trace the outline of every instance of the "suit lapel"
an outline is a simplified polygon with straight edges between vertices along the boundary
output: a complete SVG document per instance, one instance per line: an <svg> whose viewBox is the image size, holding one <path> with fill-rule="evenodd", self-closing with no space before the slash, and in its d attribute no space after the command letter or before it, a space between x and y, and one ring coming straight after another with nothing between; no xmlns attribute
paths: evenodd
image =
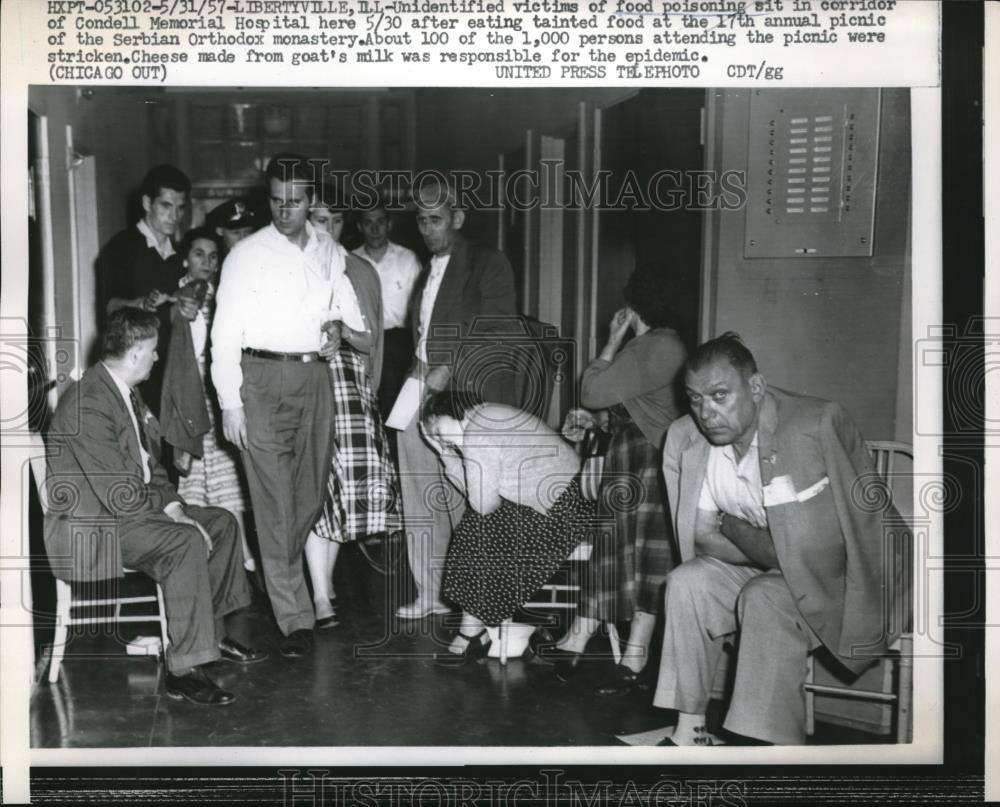
<svg viewBox="0 0 1000 807"><path fill-rule="evenodd" d="M431 312L430 321L432 325L450 321L450 313L456 301L461 299L461 291L466 272L466 265L468 258L468 250L465 241L459 235L453 245L449 260Z"/></svg>
<svg viewBox="0 0 1000 807"><path fill-rule="evenodd" d="M758 454L762 488L768 486L776 475L776 468L779 461L777 432L779 427L777 405L773 395L768 391L765 395L758 418ZM787 507L766 507L767 523L776 550L780 558L790 543L787 518L791 510Z"/></svg>
<svg viewBox="0 0 1000 807"><path fill-rule="evenodd" d="M774 471L777 460L777 449L776 432L778 424L777 417L777 405L770 392L766 392L758 417L758 427L757 434L759 462L762 486L766 486L770 484L774 476Z"/></svg>
<svg viewBox="0 0 1000 807"><path fill-rule="evenodd" d="M109 408L115 415L116 420L120 426L120 438L123 442L122 447L127 456L135 465L140 477L144 477L139 441L131 419L127 404L124 400L116 384L103 364L98 363L97 368L105 395L108 399ZM140 409L139 418L144 418L142 398L137 392L140 402ZM138 424L139 428L144 428L144 424L141 419Z"/></svg>
<svg viewBox="0 0 1000 807"><path fill-rule="evenodd" d="M693 444L682 452L680 462L680 476L679 509L677 516L678 540L682 562L695 557L695 525L699 498L706 474L710 448L709 442L697 431Z"/></svg>

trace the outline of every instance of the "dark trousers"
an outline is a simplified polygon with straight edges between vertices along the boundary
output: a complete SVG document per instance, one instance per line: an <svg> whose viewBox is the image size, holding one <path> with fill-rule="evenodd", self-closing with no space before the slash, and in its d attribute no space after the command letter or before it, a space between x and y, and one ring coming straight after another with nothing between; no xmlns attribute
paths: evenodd
<svg viewBox="0 0 1000 807"><path fill-rule="evenodd" d="M156 513L142 518L119 523L123 566L143 572L162 585L170 642L166 655L167 665L170 672L179 673L219 658L218 641L226 635L222 617L249 604L251 596L242 564L242 554L236 520L227 511L214 507L185 506L185 512L206 529L213 541L213 549L210 556L202 534L194 526L177 523L164 513Z"/></svg>
<svg viewBox="0 0 1000 807"><path fill-rule="evenodd" d="M303 552L306 539L323 505L332 457L333 394L329 368L325 362L285 362L243 355L242 364L244 379L242 393L247 423L248 448L243 454L267 590L277 624L283 634L313 627L315 616L303 569Z"/></svg>
<svg viewBox="0 0 1000 807"><path fill-rule="evenodd" d="M414 344L410 328L392 328L384 331L384 345L382 370L378 393L379 408L384 421L390 413L414 360Z"/></svg>

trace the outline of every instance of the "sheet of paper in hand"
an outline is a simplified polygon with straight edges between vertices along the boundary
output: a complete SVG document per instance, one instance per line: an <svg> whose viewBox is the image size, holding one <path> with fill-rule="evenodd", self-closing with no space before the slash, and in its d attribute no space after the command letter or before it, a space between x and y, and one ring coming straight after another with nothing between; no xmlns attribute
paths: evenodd
<svg viewBox="0 0 1000 807"><path fill-rule="evenodd" d="M406 429L417 414L423 399L423 385L421 381L411 376L405 382L398 396L391 412L385 423L387 427L401 431Z"/></svg>

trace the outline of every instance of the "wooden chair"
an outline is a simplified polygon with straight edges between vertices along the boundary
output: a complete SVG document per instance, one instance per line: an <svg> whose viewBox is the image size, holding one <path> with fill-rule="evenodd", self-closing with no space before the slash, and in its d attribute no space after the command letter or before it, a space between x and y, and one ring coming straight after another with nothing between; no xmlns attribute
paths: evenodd
<svg viewBox="0 0 1000 807"><path fill-rule="evenodd" d="M123 597L118 595L106 596L97 595L80 598L74 590L73 585L56 577L56 615L57 619L51 652L48 679L51 684L57 682L71 626L82 625L141 622L158 622L161 640L160 651L164 652L169 642L162 588L156 583L156 594ZM42 435L34 433L30 437L32 445L30 464L43 514L48 514L46 450ZM122 607L155 603L157 607L156 614L122 614ZM125 576L143 574L124 567ZM86 615L88 609L99 613ZM109 608L111 613L102 613Z"/></svg>
<svg viewBox="0 0 1000 807"><path fill-rule="evenodd" d="M892 655L881 660L881 688L877 691L845 686L818 684L815 680L815 658L813 653L808 656L805 688L806 706L806 734L812 736L815 728L815 698L817 694L879 703L883 704L883 723L890 727L892 723L892 711L895 706L895 739L898 744L912 742L912 726L911 722L912 692L913 637L910 627L910 616L906 615L905 629L889 648ZM874 459L877 472L885 483L891 502L893 479L897 456L913 458L912 447L906 443L894 441L866 441L866 446Z"/></svg>

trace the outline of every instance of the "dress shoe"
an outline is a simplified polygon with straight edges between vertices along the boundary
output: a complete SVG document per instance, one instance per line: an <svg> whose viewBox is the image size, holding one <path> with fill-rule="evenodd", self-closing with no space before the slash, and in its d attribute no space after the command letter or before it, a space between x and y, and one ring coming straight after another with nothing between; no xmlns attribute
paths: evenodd
<svg viewBox="0 0 1000 807"><path fill-rule="evenodd" d="M694 728L693 733L690 737L674 739L676 734L666 737L656 744L658 746L668 747L671 746L716 746L727 745L730 744L708 731L707 727L702 725Z"/></svg>
<svg viewBox="0 0 1000 807"><path fill-rule="evenodd" d="M178 675L168 672L166 676L166 694L173 699L186 699L191 702L200 705L227 705L235 701L235 696L217 686L201 668L195 668L187 674Z"/></svg>
<svg viewBox="0 0 1000 807"><path fill-rule="evenodd" d="M647 691L651 688L648 663L638 674L623 664L618 664L610 677L595 688L595 694L604 697L610 697L626 695L635 690Z"/></svg>
<svg viewBox="0 0 1000 807"><path fill-rule="evenodd" d="M262 661L269 657L269 652L265 650L250 648L228 637L224 637L219 643L219 648L222 659L233 662L243 664L250 664Z"/></svg>
<svg viewBox="0 0 1000 807"><path fill-rule="evenodd" d="M533 655L540 658L542 653L554 646L556 640L551 631L547 628L541 626L536 628L529 638L528 643L529 652Z"/></svg>
<svg viewBox="0 0 1000 807"><path fill-rule="evenodd" d="M485 628L478 633L471 637L460 632L458 636L466 640L466 645L460 654L449 651L434 654L434 663L439 666L450 667L461 667L487 656L492 641L489 637Z"/></svg>
<svg viewBox="0 0 1000 807"><path fill-rule="evenodd" d="M402 619L417 620L425 618L432 615L442 615L451 613L451 609L446 604L439 602L430 602L417 599L411 603L399 607L396 612L397 617Z"/></svg>
<svg viewBox="0 0 1000 807"><path fill-rule="evenodd" d="M581 663L582 654L564 650L554 646L540 646L536 652L538 658L554 665L556 679L565 682L575 675Z"/></svg>
<svg viewBox="0 0 1000 807"><path fill-rule="evenodd" d="M279 647L280 655L285 658L301 658L309 654L313 646L313 640L312 631L305 629L300 629L292 632L283 639Z"/></svg>

